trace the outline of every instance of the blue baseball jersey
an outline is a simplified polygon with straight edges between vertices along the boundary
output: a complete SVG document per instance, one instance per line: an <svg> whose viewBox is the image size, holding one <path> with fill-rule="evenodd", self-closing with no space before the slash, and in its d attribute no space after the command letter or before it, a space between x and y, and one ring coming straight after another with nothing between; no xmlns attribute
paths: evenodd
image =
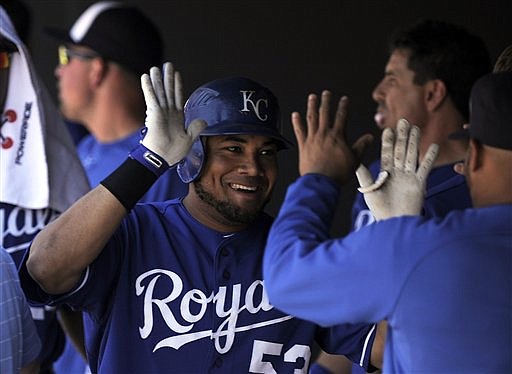
<svg viewBox="0 0 512 374"><path fill-rule="evenodd" d="M84 136L77 146L79 156L88 178L91 186L95 187L113 171L126 160L128 155L139 143L141 136L139 130L123 139L114 142L106 143L100 143L91 134ZM183 183L176 172L176 168L171 168L160 177L142 198L141 202L163 201L186 195L188 191L188 184Z"/></svg>
<svg viewBox="0 0 512 374"><path fill-rule="evenodd" d="M443 217L451 211L457 209L465 209L472 206L470 195L464 176L455 172L453 168L454 164L447 164L432 169L427 179L426 191L422 215L427 218L436 217ZM358 193L352 207L352 230L358 230L362 227L374 222L375 220L364 200L364 194ZM380 159L369 165L369 170L375 179L380 169Z"/></svg>
<svg viewBox="0 0 512 374"><path fill-rule="evenodd" d="M24 265L19 275L29 298L53 304L65 303L84 312L87 349L91 371L103 373L200 373L206 372L251 373L306 373L309 365L315 340L327 352L344 354L357 361L361 360L363 348L368 331L372 326L366 324L342 325L332 329L326 329L283 313L269 303L262 274L263 250L272 219L264 213L248 230L232 233L221 233L205 227L190 215L180 199L159 203L138 204L124 220L98 257L86 270L76 289L65 295L46 295L29 276ZM362 359L367 365L369 356Z"/></svg>
<svg viewBox="0 0 512 374"><path fill-rule="evenodd" d="M432 169L428 176L424 203L422 211L422 215L427 218L438 217L443 217L451 211L457 209L464 209L472 206L470 195L465 179L463 176L455 172L453 168L454 164L446 164ZM358 193L352 207L352 230L358 230L363 227L376 221L365 201L363 193ZM380 159L369 165L369 170L375 179L380 171ZM354 366L352 372L363 373L361 366Z"/></svg>
<svg viewBox="0 0 512 374"><path fill-rule="evenodd" d="M512 232L512 205L497 205L478 209L454 210L443 218L426 219L420 216L405 216L376 222L348 235L344 238L330 239L328 233L340 190L328 177L310 174L300 178L289 188L285 200L270 232L264 260L264 274L270 301L285 312L325 325L349 323L388 321L389 327L386 341L383 371L388 373L437 372L465 372L508 373L512 372Z"/></svg>
<svg viewBox="0 0 512 374"><path fill-rule="evenodd" d="M37 233L50 222L58 216L58 212L50 208L40 209L28 209L1 202L0 203L0 243L11 256L16 266L19 267L26 250ZM31 304L30 307L32 316L34 320L39 337L41 338L42 346L38 359L42 364L43 368L50 367L63 351L65 340L65 335L57 319L56 308L52 306L44 306Z"/></svg>

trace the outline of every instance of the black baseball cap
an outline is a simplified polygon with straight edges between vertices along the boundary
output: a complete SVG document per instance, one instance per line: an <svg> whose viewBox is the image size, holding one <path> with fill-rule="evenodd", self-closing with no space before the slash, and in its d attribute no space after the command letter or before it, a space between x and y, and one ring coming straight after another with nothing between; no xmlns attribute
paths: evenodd
<svg viewBox="0 0 512 374"><path fill-rule="evenodd" d="M469 126L462 130L450 135L451 139L471 138L477 140L482 144L497 148L508 150L512 150L512 72L498 72L500 73L487 74L476 81L471 90L470 107L470 117Z"/></svg>
<svg viewBox="0 0 512 374"><path fill-rule="evenodd" d="M162 63L163 53L163 43L159 31L150 19L134 6L115 1L100 1L88 7L78 18L69 30L48 27L44 29L45 33L66 44L81 46L85 46L93 50L105 59L118 63L138 75L148 72L152 66L158 66Z"/></svg>

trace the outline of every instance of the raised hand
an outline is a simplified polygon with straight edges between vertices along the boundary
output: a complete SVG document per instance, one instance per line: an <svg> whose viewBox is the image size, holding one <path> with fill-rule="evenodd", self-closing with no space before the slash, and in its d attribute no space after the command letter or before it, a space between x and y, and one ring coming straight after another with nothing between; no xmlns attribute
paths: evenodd
<svg viewBox="0 0 512 374"><path fill-rule="evenodd" d="M365 200L376 220L380 220L401 215L419 215L423 204L427 177L438 154L438 144L431 144L422 161L418 167L418 151L420 132L418 126L411 126L404 118L398 121L396 129L397 137L393 129L387 128L383 131L382 137L381 160L381 170L375 182L368 169L362 165L357 169L356 173L360 186L359 191L364 194Z"/></svg>
<svg viewBox="0 0 512 374"><path fill-rule="evenodd" d="M145 124L147 128L147 132L141 142L146 148L162 158L171 166L177 163L186 156L192 144L206 126L203 120L197 119L192 122L186 130L184 126L182 82L179 72L174 70L173 66L170 62L166 62L163 67L163 75L158 67L152 67L149 74L144 74L141 78L141 84L147 106Z"/></svg>
<svg viewBox="0 0 512 374"><path fill-rule="evenodd" d="M317 95L313 94L308 95L307 112L307 128L304 127L300 114L296 112L292 113L292 122L299 149L299 174L316 173L328 176L340 184L346 183L353 175L354 170L359 164L359 160L364 149L371 140L371 135L365 135L358 139L351 148L347 145L345 134L345 127L347 118L348 98L343 96L339 101L335 116L334 122L330 123L330 102L332 94L328 91L323 91L319 108Z"/></svg>

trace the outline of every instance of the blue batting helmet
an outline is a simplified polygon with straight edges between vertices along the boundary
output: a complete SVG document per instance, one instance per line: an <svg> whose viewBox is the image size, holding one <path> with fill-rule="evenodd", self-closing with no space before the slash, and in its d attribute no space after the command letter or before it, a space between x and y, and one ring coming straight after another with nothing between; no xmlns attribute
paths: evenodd
<svg viewBox="0 0 512 374"><path fill-rule="evenodd" d="M183 182L188 183L196 179L200 174L205 158L205 152L202 138L208 136L239 134L250 134L267 136L275 139L279 150L288 148L291 143L280 134L280 114L277 99L269 89L247 78L241 77L230 78L215 80L200 87L191 94L184 107L185 127L188 127L193 120L199 118L207 122L207 127L201 132L199 137L193 144L191 149L187 155L177 166L177 173Z"/></svg>

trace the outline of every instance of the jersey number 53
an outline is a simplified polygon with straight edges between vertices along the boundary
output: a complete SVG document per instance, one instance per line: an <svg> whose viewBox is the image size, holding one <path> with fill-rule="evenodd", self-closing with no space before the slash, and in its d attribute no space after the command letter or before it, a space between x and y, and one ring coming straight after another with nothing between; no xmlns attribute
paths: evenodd
<svg viewBox="0 0 512 374"><path fill-rule="evenodd" d="M249 370L252 373L276 374L278 373L270 362L264 360L264 355L281 356L282 354L283 344L269 342L258 340L254 340L251 362ZM297 344L286 351L283 356L284 362L297 362L298 358L303 358L304 365L300 368L294 369L294 374L307 373L311 356L311 350L309 346Z"/></svg>

